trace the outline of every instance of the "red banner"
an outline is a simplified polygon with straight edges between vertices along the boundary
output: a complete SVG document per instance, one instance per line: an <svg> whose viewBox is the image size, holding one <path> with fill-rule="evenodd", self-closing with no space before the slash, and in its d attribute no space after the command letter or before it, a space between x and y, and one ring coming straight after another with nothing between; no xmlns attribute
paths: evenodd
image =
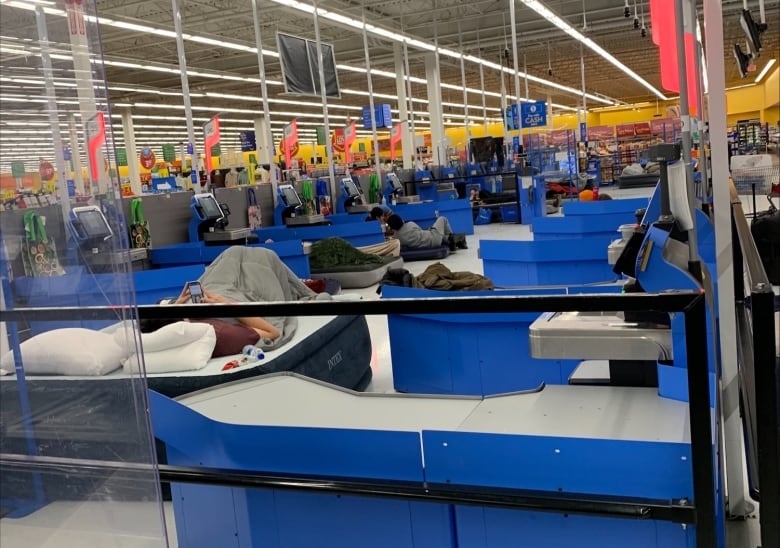
<svg viewBox="0 0 780 548"><path fill-rule="evenodd" d="M635 128L634 124L622 124L615 127L616 133L617 138L629 137L633 137L635 134Z"/></svg>
<svg viewBox="0 0 780 548"><path fill-rule="evenodd" d="M100 155L100 149L105 145L106 141L105 121L103 112L99 112L87 122L87 135L88 139L87 144L90 168L90 174L93 181L99 181L100 169L99 161Z"/></svg>
<svg viewBox="0 0 780 548"><path fill-rule="evenodd" d="M205 165L207 174L210 174L212 170L212 148L220 142L220 132L219 117L215 116L203 126L204 134L205 158Z"/></svg>
<svg viewBox="0 0 780 548"><path fill-rule="evenodd" d="M290 169L292 164L292 158L298 153L298 143L297 122L295 118L291 122L285 125L283 133L283 141L282 143L285 156L285 163L288 169Z"/></svg>
<svg viewBox="0 0 780 548"><path fill-rule="evenodd" d="M588 135L588 140L591 141L612 140L614 137L614 127L605 125L603 126L593 126L589 127L587 131Z"/></svg>
<svg viewBox="0 0 780 548"><path fill-rule="evenodd" d="M549 133L548 142L549 145L558 145L556 146L566 145L569 139L569 132L566 130L554 130Z"/></svg>
<svg viewBox="0 0 780 548"><path fill-rule="evenodd" d="M636 136L647 136L651 134L650 128L650 124L647 122L640 122L634 124L634 130Z"/></svg>
<svg viewBox="0 0 780 548"><path fill-rule="evenodd" d="M402 134L403 126L399 123L400 124L395 124L391 127L390 136L390 148L391 160L395 160L396 154L396 149L397 145L402 139Z"/></svg>
<svg viewBox="0 0 780 548"><path fill-rule="evenodd" d="M333 150L339 153L345 153L345 135L344 128L337 128L333 131L332 138L332 144Z"/></svg>
<svg viewBox="0 0 780 548"><path fill-rule="evenodd" d="M356 137L356 127L354 121L348 121L347 125L343 129L344 142L345 162L349 165L351 162L351 144L355 141Z"/></svg>

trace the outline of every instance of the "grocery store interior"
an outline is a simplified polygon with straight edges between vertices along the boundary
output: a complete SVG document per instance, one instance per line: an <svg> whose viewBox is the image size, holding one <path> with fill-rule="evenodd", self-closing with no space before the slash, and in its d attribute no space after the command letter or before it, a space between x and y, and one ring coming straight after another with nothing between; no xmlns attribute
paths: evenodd
<svg viewBox="0 0 780 548"><path fill-rule="evenodd" d="M0 0L0 546L7 547L279 547L780 548L780 2L773 0L86 0Z"/></svg>

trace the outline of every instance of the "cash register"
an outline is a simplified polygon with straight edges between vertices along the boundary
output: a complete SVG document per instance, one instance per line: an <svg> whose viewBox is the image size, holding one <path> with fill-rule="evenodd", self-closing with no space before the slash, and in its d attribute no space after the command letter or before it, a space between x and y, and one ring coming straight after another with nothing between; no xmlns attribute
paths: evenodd
<svg viewBox="0 0 780 548"><path fill-rule="evenodd" d="M123 249L115 249L123 245L114 241L115 233L100 207L93 205L73 207L69 213L68 226L80 256L80 262L91 268L93 272L98 272L103 268L111 270L113 265L126 261L128 251L132 262L144 261L147 257L147 248Z"/></svg>
<svg viewBox="0 0 780 548"><path fill-rule="evenodd" d="M341 211L349 213L366 213L370 212L372 208L377 206L378 204L369 203L365 197L360 186L356 181L349 177L343 177L340 182L341 192L342 190L340 201Z"/></svg>
<svg viewBox="0 0 780 548"><path fill-rule="evenodd" d="M396 173L388 173L386 176L386 184L384 194L387 204L392 205L400 203L408 203L419 202L419 196L406 196L404 186Z"/></svg>
<svg viewBox="0 0 780 548"><path fill-rule="evenodd" d="M212 193L203 193L192 196L191 207L193 214L189 227L189 237L191 242L203 241L207 245L236 245L257 242L259 238L248 228L228 228L230 209L224 204L220 204Z"/></svg>
<svg viewBox="0 0 780 548"><path fill-rule="evenodd" d="M330 224L322 214L304 214L303 202L300 196L292 184L278 185L278 203L274 211L274 223L278 226L284 225L291 226L305 226Z"/></svg>

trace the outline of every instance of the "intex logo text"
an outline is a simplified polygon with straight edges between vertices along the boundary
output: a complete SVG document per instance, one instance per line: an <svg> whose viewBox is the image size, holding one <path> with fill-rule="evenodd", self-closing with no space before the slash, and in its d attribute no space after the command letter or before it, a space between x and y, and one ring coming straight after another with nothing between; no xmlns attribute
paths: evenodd
<svg viewBox="0 0 780 548"><path fill-rule="evenodd" d="M341 351L339 351L329 359L328 360L328 364L329 370L333 370L343 359Z"/></svg>

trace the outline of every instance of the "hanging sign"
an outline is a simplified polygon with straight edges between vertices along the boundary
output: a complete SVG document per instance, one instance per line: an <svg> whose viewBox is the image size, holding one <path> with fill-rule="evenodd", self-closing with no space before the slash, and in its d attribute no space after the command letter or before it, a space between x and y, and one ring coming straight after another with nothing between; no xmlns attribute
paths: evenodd
<svg viewBox="0 0 780 548"><path fill-rule="evenodd" d="M344 138L345 157L345 161L348 165L351 160L351 147L352 143L356 140L357 135L355 121L349 121L343 130Z"/></svg>
<svg viewBox="0 0 780 548"><path fill-rule="evenodd" d="M614 126L603 125L601 126L592 126L587 129L587 133L588 141L601 141L612 140L614 137Z"/></svg>
<svg viewBox="0 0 780 548"><path fill-rule="evenodd" d="M285 162L288 168L290 168L293 156L298 153L298 143L297 122L294 118L290 123L286 124L283 131L283 148L285 155Z"/></svg>
<svg viewBox="0 0 780 548"><path fill-rule="evenodd" d="M390 150L391 160L395 160L396 154L396 146L402 139L403 128L402 124L396 124L391 127L390 144Z"/></svg>
<svg viewBox="0 0 780 548"><path fill-rule="evenodd" d="M337 128L333 131L332 138L332 144L333 150L339 153L343 153L345 151L345 147L344 128Z"/></svg>
<svg viewBox="0 0 780 548"><path fill-rule="evenodd" d="M118 166L128 166L127 150L123 148L116 148L116 162Z"/></svg>
<svg viewBox="0 0 780 548"><path fill-rule="evenodd" d="M325 126L317 126L315 130L316 132L316 144L319 146L324 146L327 144Z"/></svg>
<svg viewBox="0 0 780 548"><path fill-rule="evenodd" d="M550 145L559 146L566 145L569 141L569 130L556 130L549 133L548 144Z"/></svg>
<svg viewBox="0 0 780 548"><path fill-rule="evenodd" d="M39 167L39 173L41 177L42 181L48 181L54 178L55 171L53 166L50 162L42 161Z"/></svg>
<svg viewBox="0 0 780 548"><path fill-rule="evenodd" d="M584 121L579 124L580 137L580 141L583 142L587 142L588 140L588 134L587 125Z"/></svg>
<svg viewBox="0 0 780 548"><path fill-rule="evenodd" d="M527 102L521 104L522 127L526 128L535 127L542 127L547 125L547 105L546 101L538 101L534 102Z"/></svg>
<svg viewBox="0 0 780 548"><path fill-rule="evenodd" d="M390 127L392 124L392 119L391 108L389 104L374 105L374 117L377 128ZM362 110L363 125L364 129L372 129L371 118L371 110L370 106L364 106Z"/></svg>
<svg viewBox="0 0 780 548"><path fill-rule="evenodd" d="M205 151L205 162L207 174L210 174L212 170L212 149L220 142L220 130L219 117L215 116L203 126Z"/></svg>
<svg viewBox="0 0 780 548"><path fill-rule="evenodd" d="M635 129L634 124L623 124L615 126L616 133L617 138L633 137L635 134Z"/></svg>
<svg viewBox="0 0 780 548"><path fill-rule="evenodd" d="M172 162L176 160L175 146L171 144L163 144L162 147L163 160L166 162Z"/></svg>
<svg viewBox="0 0 780 548"><path fill-rule="evenodd" d="M239 133L240 144L242 152L251 152L256 150L256 135L255 131L247 130Z"/></svg>
<svg viewBox="0 0 780 548"><path fill-rule="evenodd" d="M70 35L80 35L84 36L86 34L83 10L82 3L83 5L83 0L65 0L65 4L67 12Z"/></svg>
<svg viewBox="0 0 780 548"><path fill-rule="evenodd" d="M12 176L17 179L24 177L26 172L25 165L23 161L12 161L11 166Z"/></svg>
<svg viewBox="0 0 780 548"><path fill-rule="evenodd" d="M63 159L66 161L71 161L72 157L71 150L67 147L63 147Z"/></svg>
<svg viewBox="0 0 780 548"><path fill-rule="evenodd" d="M144 147L141 151L139 158L140 164L144 169L151 170L156 164L156 156L152 150L148 147Z"/></svg>
<svg viewBox="0 0 780 548"><path fill-rule="evenodd" d="M86 126L88 139L87 141L91 178L96 181L99 179L100 167L99 163L100 159L100 149L105 145L106 139L104 112L99 112L88 121Z"/></svg>
<svg viewBox="0 0 780 548"><path fill-rule="evenodd" d="M646 136L651 135L651 130L649 122L640 122L634 124L634 134L637 136Z"/></svg>

